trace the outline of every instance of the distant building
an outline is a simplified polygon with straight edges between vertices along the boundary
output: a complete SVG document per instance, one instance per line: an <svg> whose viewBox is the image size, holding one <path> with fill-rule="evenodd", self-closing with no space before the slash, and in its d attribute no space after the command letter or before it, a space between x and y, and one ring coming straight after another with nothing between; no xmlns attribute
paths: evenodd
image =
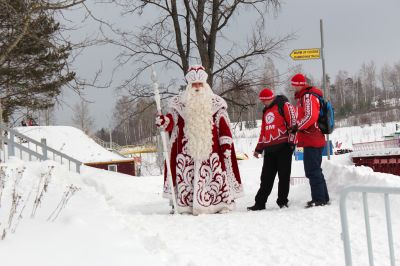
<svg viewBox="0 0 400 266"><path fill-rule="evenodd" d="M125 174L134 176L136 175L135 166L135 159L122 159L124 160L115 161L117 160L111 161L97 162L93 162L83 163L86 165L92 167L110 171L117 172Z"/></svg>

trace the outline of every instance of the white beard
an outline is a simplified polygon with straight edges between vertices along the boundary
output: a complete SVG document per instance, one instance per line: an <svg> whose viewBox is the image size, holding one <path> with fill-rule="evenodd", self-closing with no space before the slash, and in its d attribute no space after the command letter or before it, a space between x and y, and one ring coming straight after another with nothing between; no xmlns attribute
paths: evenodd
<svg viewBox="0 0 400 266"><path fill-rule="evenodd" d="M200 162L209 159L212 149L213 140L212 129L213 122L212 101L213 93L209 85L205 83L203 88L198 91L196 91L189 85L183 95L182 101L185 105L184 110L185 127L184 128L185 135L188 140L187 147L188 145L188 153L193 157L194 161Z"/></svg>

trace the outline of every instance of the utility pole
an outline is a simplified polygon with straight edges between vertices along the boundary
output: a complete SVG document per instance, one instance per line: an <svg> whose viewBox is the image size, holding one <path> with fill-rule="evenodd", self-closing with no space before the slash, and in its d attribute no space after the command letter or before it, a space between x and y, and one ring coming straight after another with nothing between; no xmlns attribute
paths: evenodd
<svg viewBox="0 0 400 266"><path fill-rule="evenodd" d="M112 128L110 125L109 130L109 134L110 142L109 145L111 151L112 149Z"/></svg>
<svg viewBox="0 0 400 266"><path fill-rule="evenodd" d="M322 65L323 79L322 77L324 95L329 102L330 98L330 92L328 87L327 89L326 82L325 64L324 51L324 47L323 28L323 22L321 18L320 20L320 25L321 45L321 57ZM327 142L326 146L327 156L328 160L330 160L330 145L329 134L327 134Z"/></svg>

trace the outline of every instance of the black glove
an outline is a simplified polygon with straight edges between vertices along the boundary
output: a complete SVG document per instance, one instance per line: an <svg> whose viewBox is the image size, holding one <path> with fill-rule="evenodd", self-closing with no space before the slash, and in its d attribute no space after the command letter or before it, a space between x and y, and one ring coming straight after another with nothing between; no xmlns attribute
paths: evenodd
<svg viewBox="0 0 400 266"><path fill-rule="evenodd" d="M292 143L289 143L289 148L292 154L295 150L296 148L296 145Z"/></svg>
<svg viewBox="0 0 400 266"><path fill-rule="evenodd" d="M293 134L297 132L298 130L298 125L297 124L293 126L288 128L288 132Z"/></svg>
<svg viewBox="0 0 400 266"><path fill-rule="evenodd" d="M259 157L260 159L261 155L262 151L261 153L258 151L254 151L253 156L258 159Z"/></svg>

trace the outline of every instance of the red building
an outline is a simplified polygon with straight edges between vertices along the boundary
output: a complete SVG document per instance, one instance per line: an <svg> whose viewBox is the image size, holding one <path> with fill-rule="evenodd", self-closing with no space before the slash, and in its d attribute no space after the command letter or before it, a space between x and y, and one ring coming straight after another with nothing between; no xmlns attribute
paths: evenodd
<svg viewBox="0 0 400 266"><path fill-rule="evenodd" d="M357 166L367 166L371 168L376 172L389 173L395 175L400 175L400 132L396 132L395 134L389 136L385 136L386 140L380 141L357 143L353 144L354 151L352 154L352 159L353 163Z"/></svg>
<svg viewBox="0 0 400 266"><path fill-rule="evenodd" d="M85 165L97 168L121 173L134 176L136 175L135 166L135 159L125 159L121 160L109 161L100 162L96 162L84 163Z"/></svg>

